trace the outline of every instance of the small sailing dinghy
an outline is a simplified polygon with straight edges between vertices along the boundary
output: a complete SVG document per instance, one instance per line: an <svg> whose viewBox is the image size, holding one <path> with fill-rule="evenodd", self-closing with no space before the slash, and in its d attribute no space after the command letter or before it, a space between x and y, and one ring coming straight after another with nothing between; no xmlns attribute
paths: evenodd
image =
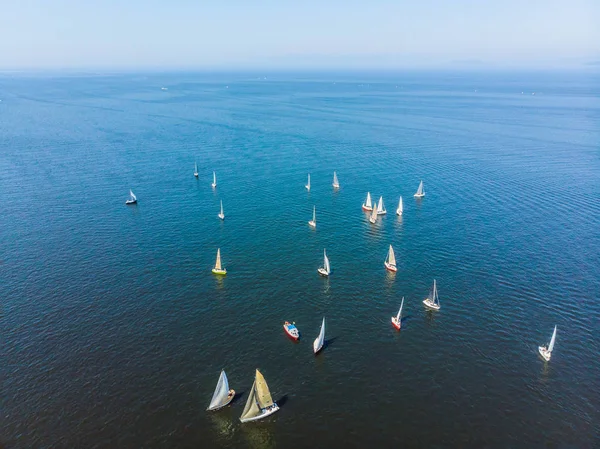
<svg viewBox="0 0 600 449"><path fill-rule="evenodd" d="M392 272L397 272L396 261L394 251L392 245L390 245L388 253L386 259L384 263L386 269Z"/></svg>
<svg viewBox="0 0 600 449"><path fill-rule="evenodd" d="M384 205L382 196L381 196L378 202L377 209L377 215L383 215L387 213L387 212Z"/></svg>
<svg viewBox="0 0 600 449"><path fill-rule="evenodd" d="M414 195L415 198L421 198L425 196L425 194L423 186L423 181L421 180L417 191Z"/></svg>
<svg viewBox="0 0 600 449"><path fill-rule="evenodd" d="M372 224L375 224L378 218L377 207L375 206L376 207L372 207L371 214L369 220Z"/></svg>
<svg viewBox="0 0 600 449"><path fill-rule="evenodd" d="M197 179L199 175L198 172L197 162L195 162L195 166L194 175Z"/></svg>
<svg viewBox="0 0 600 449"><path fill-rule="evenodd" d="M313 209L313 214L312 221L311 219L308 223L311 227L316 228L316 206L314 206Z"/></svg>
<svg viewBox="0 0 600 449"><path fill-rule="evenodd" d="M393 325L397 330L401 330L401 314L403 305L404 297L402 297L400 308L397 315L391 317L391 321Z"/></svg>
<svg viewBox="0 0 600 449"><path fill-rule="evenodd" d="M216 174L213 170L213 181L211 185L214 188L216 188L217 185Z"/></svg>
<svg viewBox="0 0 600 449"><path fill-rule="evenodd" d="M373 209L372 202L370 194L368 191L366 199L362 206L362 209L365 211L372 211Z"/></svg>
<svg viewBox="0 0 600 449"><path fill-rule="evenodd" d="M308 178L307 185L305 185L305 188L308 190L306 191L310 191L311 186L310 179L310 174L308 174Z"/></svg>
<svg viewBox="0 0 600 449"><path fill-rule="evenodd" d="M434 310L439 310L440 308L439 298L437 289L436 280L434 279L433 287L432 290L429 295L423 302L425 306Z"/></svg>
<svg viewBox="0 0 600 449"><path fill-rule="evenodd" d="M551 357L551 354L553 350L555 342L557 329L557 326L555 326L550 342L547 347L541 345L538 349L540 354L545 361L549 361Z"/></svg>
<svg viewBox="0 0 600 449"><path fill-rule="evenodd" d="M221 208L220 209L220 214L219 212L218 217L222 220L224 220L225 216L224 217L223 203L221 199L220 204Z"/></svg>
<svg viewBox="0 0 600 449"><path fill-rule="evenodd" d="M295 325L295 323L290 323L287 321L285 321L283 327L287 335L294 340L298 340L300 336L299 331Z"/></svg>
<svg viewBox="0 0 600 449"><path fill-rule="evenodd" d="M323 318L323 319L320 332L318 337L314 340L313 344L313 348L314 354L317 354L323 348L325 339L325 318Z"/></svg>
<svg viewBox="0 0 600 449"><path fill-rule="evenodd" d="M212 273L220 275L226 275L227 272L225 268L222 268L221 262L220 249L220 247L217 252L216 261L214 268L212 269Z"/></svg>
<svg viewBox="0 0 600 449"><path fill-rule="evenodd" d="M331 270L330 269L330 265L328 257L327 257L325 249L324 250L324 262L323 267L319 267L318 272L321 275L326 277L330 275Z"/></svg>
<svg viewBox="0 0 600 449"><path fill-rule="evenodd" d="M267 384L263 376L257 368L254 382L244 409L240 419L242 423L254 421L262 419L278 411L279 407L273 400Z"/></svg>
<svg viewBox="0 0 600 449"><path fill-rule="evenodd" d="M339 189L340 186L338 178L336 173L334 170L333 181L332 185L334 189Z"/></svg>
<svg viewBox="0 0 600 449"><path fill-rule="evenodd" d="M129 205L138 203L137 202L137 198L130 188L129 198L126 200L125 204Z"/></svg>
<svg viewBox="0 0 600 449"><path fill-rule="evenodd" d="M222 370L215 390L209 406L207 409L209 411L217 410L227 405L231 402L235 395L235 390L229 388L228 380L224 370Z"/></svg>
<svg viewBox="0 0 600 449"><path fill-rule="evenodd" d="M396 214L400 216L403 214L403 203L402 196L400 196L398 208L397 209Z"/></svg>

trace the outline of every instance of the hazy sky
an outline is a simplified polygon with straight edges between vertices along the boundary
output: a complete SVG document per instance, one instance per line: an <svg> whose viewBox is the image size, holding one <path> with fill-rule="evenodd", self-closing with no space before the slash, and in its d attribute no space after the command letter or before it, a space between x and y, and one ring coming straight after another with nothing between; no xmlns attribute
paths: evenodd
<svg viewBox="0 0 600 449"><path fill-rule="evenodd" d="M600 60L600 0L319 0L247 0L19 0L6 0L0 3L0 68L236 68L296 68L341 67L364 68L489 64L497 66L572 66Z"/></svg>

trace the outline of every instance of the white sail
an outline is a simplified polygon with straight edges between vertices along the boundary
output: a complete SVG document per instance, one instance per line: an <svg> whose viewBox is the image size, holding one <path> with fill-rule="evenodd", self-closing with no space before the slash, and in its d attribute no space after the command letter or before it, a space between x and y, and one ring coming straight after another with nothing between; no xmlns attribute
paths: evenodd
<svg viewBox="0 0 600 449"><path fill-rule="evenodd" d="M434 305L439 305L439 298L437 288L436 280L434 278L433 290L432 288L431 299Z"/></svg>
<svg viewBox="0 0 600 449"><path fill-rule="evenodd" d="M195 166L194 175L198 175L198 169L197 164L195 161Z"/></svg>
<svg viewBox="0 0 600 449"><path fill-rule="evenodd" d="M316 206L314 206L313 209L313 220L312 218L313 223L317 224L316 223Z"/></svg>
<svg viewBox="0 0 600 449"><path fill-rule="evenodd" d="M330 275L330 265L329 260L326 254L326 252L324 249L324 267L328 275L329 273Z"/></svg>
<svg viewBox="0 0 600 449"><path fill-rule="evenodd" d="M137 199L137 198L134 193L133 193L131 189L130 190L130 200L136 201Z"/></svg>
<svg viewBox="0 0 600 449"><path fill-rule="evenodd" d="M399 203L397 211L397 215L402 215L403 211L403 203L402 196L400 196Z"/></svg>
<svg viewBox="0 0 600 449"><path fill-rule="evenodd" d="M372 224L376 223L377 218L378 214L377 207L373 207L372 209L371 216L369 220Z"/></svg>
<svg viewBox="0 0 600 449"><path fill-rule="evenodd" d="M420 197L420 196L424 196L424 194L423 181L421 180L417 191L415 195L415 196Z"/></svg>
<svg viewBox="0 0 600 449"><path fill-rule="evenodd" d="M404 297L402 297L401 305L397 315L396 318L398 322L400 322L402 309L403 305Z"/></svg>
<svg viewBox="0 0 600 449"><path fill-rule="evenodd" d="M333 181L333 187L339 187L339 183L337 175L335 171L334 170Z"/></svg>
<svg viewBox="0 0 600 449"><path fill-rule="evenodd" d="M315 340L313 343L313 350L315 354L322 349L324 343L325 329L325 318L323 318L322 324L319 336Z"/></svg>
<svg viewBox="0 0 600 449"><path fill-rule="evenodd" d="M249 420L258 416L262 413L258 403L256 393L256 379L253 384L244 409L240 419L243 422Z"/></svg>
<svg viewBox="0 0 600 449"><path fill-rule="evenodd" d="M221 264L220 247L217 252L217 254L215 266L214 268L217 270L221 270L222 269Z"/></svg>
<svg viewBox="0 0 600 449"><path fill-rule="evenodd" d="M550 354L553 350L553 348L555 343L557 328L557 326L555 326L552 337L547 350Z"/></svg>
<svg viewBox="0 0 600 449"><path fill-rule="evenodd" d="M223 217L224 217L223 203L221 199L220 204L221 208L220 209L220 216Z"/></svg>
<svg viewBox="0 0 600 449"><path fill-rule="evenodd" d="M392 245L390 245L387 257L387 262L391 265L395 266L396 264L396 260L394 251Z"/></svg>
<svg viewBox="0 0 600 449"><path fill-rule="evenodd" d="M379 200L377 208L377 211L380 215L385 210L384 208L382 196L381 196Z"/></svg>
<svg viewBox="0 0 600 449"><path fill-rule="evenodd" d="M370 208L372 207L372 202L370 194L368 191L367 196L365 203L365 207Z"/></svg>
<svg viewBox="0 0 600 449"><path fill-rule="evenodd" d="M227 401L229 393L229 386L227 377L224 370L222 370L215 390L208 409L212 409L221 405L224 405Z"/></svg>
<svg viewBox="0 0 600 449"><path fill-rule="evenodd" d="M214 188L217 184L216 177L216 172L213 171L213 181L212 185Z"/></svg>
<svg viewBox="0 0 600 449"><path fill-rule="evenodd" d="M311 187L310 178L310 174L308 174L308 178L307 183L305 187L309 192Z"/></svg>

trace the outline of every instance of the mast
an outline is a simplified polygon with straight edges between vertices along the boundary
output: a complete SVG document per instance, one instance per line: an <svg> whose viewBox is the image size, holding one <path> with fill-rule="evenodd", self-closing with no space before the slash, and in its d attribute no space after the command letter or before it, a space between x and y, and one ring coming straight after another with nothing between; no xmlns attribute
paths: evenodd
<svg viewBox="0 0 600 449"><path fill-rule="evenodd" d="M316 206L313 206L313 222L316 223Z"/></svg>
<svg viewBox="0 0 600 449"><path fill-rule="evenodd" d="M220 248L219 248L217 252L216 262L215 267L215 269L220 270L222 269L221 265Z"/></svg>
<svg viewBox="0 0 600 449"><path fill-rule="evenodd" d="M368 192L367 195L365 206L369 208L373 207L372 206L372 202L371 199L370 192Z"/></svg>
<svg viewBox="0 0 600 449"><path fill-rule="evenodd" d="M401 215L403 211L403 203L402 196L400 196L398 208L398 209L397 213Z"/></svg>
<svg viewBox="0 0 600 449"><path fill-rule="evenodd" d="M213 186L216 186L217 182L216 181L216 173L217 172L213 171Z"/></svg>
<svg viewBox="0 0 600 449"><path fill-rule="evenodd" d="M401 305L398 313L396 317L397 321L400 322L401 314L403 305L404 297L402 297Z"/></svg>
<svg viewBox="0 0 600 449"><path fill-rule="evenodd" d="M554 345L555 343L557 328L556 324L553 332L552 337L547 350L551 353L553 350Z"/></svg>
<svg viewBox="0 0 600 449"><path fill-rule="evenodd" d="M432 294L432 300L434 304L439 305L439 299L437 289L436 280L434 279L433 289Z"/></svg>
<svg viewBox="0 0 600 449"><path fill-rule="evenodd" d="M224 215L223 210L223 204L221 199L220 203L221 207L220 214L223 215Z"/></svg>
<svg viewBox="0 0 600 449"><path fill-rule="evenodd" d="M339 183L336 172L334 170L333 182L333 186L335 187L339 187Z"/></svg>
<svg viewBox="0 0 600 449"><path fill-rule="evenodd" d="M324 248L324 267L328 275L330 272L330 267L329 260L326 254L326 250Z"/></svg>
<svg viewBox="0 0 600 449"><path fill-rule="evenodd" d="M390 245L387 258L389 264L395 266L396 264L396 260L394 251L392 245Z"/></svg>

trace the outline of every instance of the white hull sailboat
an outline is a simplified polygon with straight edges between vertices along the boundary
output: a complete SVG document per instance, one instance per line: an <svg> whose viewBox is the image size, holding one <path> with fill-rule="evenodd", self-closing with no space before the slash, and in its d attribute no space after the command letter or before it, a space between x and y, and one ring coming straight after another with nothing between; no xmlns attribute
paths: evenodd
<svg viewBox="0 0 600 449"><path fill-rule="evenodd" d="M278 411L280 407L273 400L269 389L265 379L257 368L254 382L244 409L239 421L243 423L259 420L264 418Z"/></svg>
<svg viewBox="0 0 600 449"><path fill-rule="evenodd" d="M221 199L220 204L220 214L219 212L218 217L222 220L224 220L225 217L223 207L223 203Z"/></svg>
<svg viewBox="0 0 600 449"><path fill-rule="evenodd" d="M397 272L396 262L395 255L392 245L390 245L389 249L384 265L386 269L392 272Z"/></svg>
<svg viewBox="0 0 600 449"><path fill-rule="evenodd" d="M338 178L336 173L334 170L333 181L332 185L334 189L339 189L340 186Z"/></svg>
<svg viewBox="0 0 600 449"><path fill-rule="evenodd" d="M381 196L378 202L377 209L377 215L385 215L387 212L384 205L382 196Z"/></svg>
<svg viewBox="0 0 600 449"><path fill-rule="evenodd" d="M432 290L429 295L423 302L425 306L436 311L440 309L440 306L438 293L437 289L436 280L434 279L433 287Z"/></svg>
<svg viewBox="0 0 600 449"><path fill-rule="evenodd" d="M396 214L400 216L403 214L403 203L402 196L400 196L398 208L397 209Z"/></svg>
<svg viewBox="0 0 600 449"><path fill-rule="evenodd" d="M319 267L318 272L321 275L326 277L330 275L331 270L330 269L330 265L329 260L326 254L326 250L324 248L324 262L323 267Z"/></svg>
<svg viewBox="0 0 600 449"><path fill-rule="evenodd" d="M228 380L224 370L222 370L215 390L209 406L207 409L209 411L217 410L230 404L233 399L235 395L235 390L229 388Z"/></svg>
<svg viewBox="0 0 600 449"><path fill-rule="evenodd" d="M373 209L372 202L370 194L368 191L366 199L362 206L362 209L365 211L372 211Z"/></svg>
<svg viewBox="0 0 600 449"><path fill-rule="evenodd" d="M313 350L314 354L317 354L323 348L325 339L325 318L323 318L323 319L319 335L314 341L313 344Z"/></svg>
<svg viewBox="0 0 600 449"><path fill-rule="evenodd" d="M308 174L308 180L306 186L305 184L305 188L308 190L306 191L310 191L311 185L310 178L310 174Z"/></svg>
<svg viewBox="0 0 600 449"><path fill-rule="evenodd" d="M214 268L212 269L212 273L220 275L226 275L227 271L226 269L222 267L221 263L220 248L219 248L217 252L216 262Z"/></svg>
<svg viewBox="0 0 600 449"><path fill-rule="evenodd" d="M373 208L372 206L371 214L369 220L372 224L375 224L377 220L378 217L377 208L375 205Z"/></svg>
<svg viewBox="0 0 600 449"><path fill-rule="evenodd" d="M130 195L128 199L126 200L125 204L129 205L138 203L137 202L137 198L130 188Z"/></svg>
<svg viewBox="0 0 600 449"><path fill-rule="evenodd" d="M212 185L211 183L212 188L216 188L217 184L216 176L216 172L213 171L213 180Z"/></svg>
<svg viewBox="0 0 600 449"><path fill-rule="evenodd" d="M421 180L417 191L414 195L415 198L421 198L425 196L424 188L423 185L423 181Z"/></svg>
<svg viewBox="0 0 600 449"><path fill-rule="evenodd" d="M550 342L547 347L543 346L538 347L538 350L540 354L545 361L550 361L555 342L557 329L557 326L555 326Z"/></svg>
<svg viewBox="0 0 600 449"><path fill-rule="evenodd" d="M404 297L402 297L400 308L396 316L391 316L391 321L393 325L397 330L401 330L401 314L403 305Z"/></svg>
<svg viewBox="0 0 600 449"><path fill-rule="evenodd" d="M199 174L198 175L198 170L197 163L195 163L194 176L194 177L198 178Z"/></svg>
<svg viewBox="0 0 600 449"><path fill-rule="evenodd" d="M308 223L310 227L316 228L316 206L314 206L313 209L313 214L312 221L311 219Z"/></svg>

